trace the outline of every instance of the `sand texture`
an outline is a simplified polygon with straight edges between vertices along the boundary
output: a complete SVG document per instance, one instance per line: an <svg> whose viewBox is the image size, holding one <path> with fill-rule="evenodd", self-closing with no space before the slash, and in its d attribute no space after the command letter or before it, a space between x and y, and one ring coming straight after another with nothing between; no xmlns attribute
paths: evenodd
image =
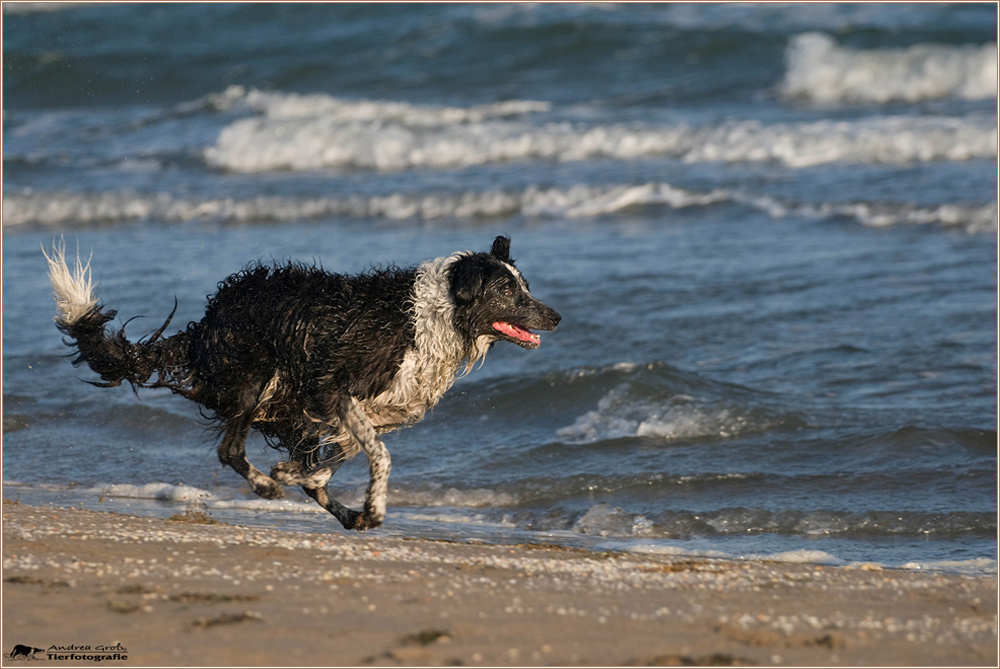
<svg viewBox="0 0 1000 669"><path fill-rule="evenodd" d="M303 534L266 529L135 517L73 509L31 506L3 502L3 653L18 645L71 648L64 654L98 653L97 647L125 649L128 660L48 661L46 651L29 660L4 660L4 666L87 665L647 665L706 664L751 665L997 665L997 578L795 564L587 552L548 547L475 545L433 541L378 538L363 534Z"/></svg>

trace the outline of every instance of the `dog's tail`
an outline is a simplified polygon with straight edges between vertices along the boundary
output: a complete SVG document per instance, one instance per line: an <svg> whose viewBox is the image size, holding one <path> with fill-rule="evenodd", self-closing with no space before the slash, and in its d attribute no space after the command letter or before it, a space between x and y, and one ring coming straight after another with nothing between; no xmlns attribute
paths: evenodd
<svg viewBox="0 0 1000 669"><path fill-rule="evenodd" d="M74 367L86 363L104 382L91 382L94 386L109 387L118 386L125 380L134 387L167 387L185 396L190 395L190 383L186 380L187 334L182 332L167 340L159 339L176 311L177 303L164 323L156 332L134 343L127 340L123 329L115 330L106 326L117 316L116 310L104 310L97 297L90 270L90 260L84 265L77 254L72 270L67 263L64 242L54 243L51 256L42 249L48 262L49 276L57 306L56 326L68 338L63 342L77 350L77 356L73 361ZM154 373L158 374L157 382L147 383Z"/></svg>

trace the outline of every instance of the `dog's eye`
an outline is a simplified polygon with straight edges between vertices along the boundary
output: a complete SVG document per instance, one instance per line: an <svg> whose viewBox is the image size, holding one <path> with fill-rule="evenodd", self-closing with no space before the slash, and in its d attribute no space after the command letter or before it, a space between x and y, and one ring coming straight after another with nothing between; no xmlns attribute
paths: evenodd
<svg viewBox="0 0 1000 669"><path fill-rule="evenodd" d="M503 295L506 297L511 297L514 295L514 291L512 289L508 288L503 290Z"/></svg>

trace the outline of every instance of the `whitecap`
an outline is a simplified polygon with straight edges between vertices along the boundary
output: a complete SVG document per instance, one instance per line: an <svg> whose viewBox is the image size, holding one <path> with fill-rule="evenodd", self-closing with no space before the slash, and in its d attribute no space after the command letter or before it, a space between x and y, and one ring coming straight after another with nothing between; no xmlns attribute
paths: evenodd
<svg viewBox="0 0 1000 669"><path fill-rule="evenodd" d="M165 193L143 194L127 191L80 193L60 191L6 191L3 197L3 226L8 227L23 225L64 226L151 220L170 222L209 220L236 223L285 222L335 217L433 220L491 218L521 215L542 218L588 218L615 214L623 210L660 206L679 209L729 203L749 207L775 219L791 216L818 219L845 217L871 227L932 224L975 232L997 231L997 203L978 205L943 204L927 206L893 203L826 202L815 204L788 202L769 196L724 189L702 192L685 190L666 183L649 183L636 185L574 186L544 189L532 186L520 191L470 191L455 193L393 193L365 197L360 195L311 197L263 196L241 199L224 197L204 198L180 198Z"/></svg>
<svg viewBox="0 0 1000 669"><path fill-rule="evenodd" d="M487 164L548 160L572 162L604 157L625 160L656 156L672 157L688 162L778 162L797 168L836 162L899 163L996 157L996 120L985 117L881 117L856 120L766 124L755 120L733 120L701 126L632 124L586 125L562 121L537 122L533 114L552 110L548 102L515 100L473 107L420 106L402 102L368 100L348 101L321 94L303 95L238 89L204 99L201 104L223 109L241 107L257 115L231 122L221 131L215 144L202 152L207 164L221 170L244 173L327 169L388 171L457 168ZM616 198L644 197L643 192L616 193Z"/></svg>
<svg viewBox="0 0 1000 669"><path fill-rule="evenodd" d="M622 384L608 392L599 400L596 408L580 416L570 425L557 430L556 435L568 443L582 444L631 437L655 438L667 441L715 437L728 438L747 432L755 432L768 429L774 421L747 409L720 403L710 403L685 394L680 394L661 400L653 400L633 396L627 384Z"/></svg>
<svg viewBox="0 0 1000 669"><path fill-rule="evenodd" d="M789 98L801 98L825 104L911 102L934 99L958 99L975 100L995 98L997 94L997 44L957 46L929 44L919 44L903 49L856 49L840 46L827 34L811 32L796 36L790 42L786 52L787 69L779 88L782 95Z"/></svg>

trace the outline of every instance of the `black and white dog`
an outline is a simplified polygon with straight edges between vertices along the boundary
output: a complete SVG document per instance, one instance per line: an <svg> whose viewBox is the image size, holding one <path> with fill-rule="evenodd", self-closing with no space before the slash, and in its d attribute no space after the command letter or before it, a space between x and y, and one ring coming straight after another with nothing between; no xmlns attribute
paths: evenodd
<svg viewBox="0 0 1000 669"><path fill-rule="evenodd" d="M57 307L56 325L78 353L73 365L86 364L104 380L96 386L165 387L203 406L224 434L217 451L221 462L245 477L255 493L266 498L281 498L284 486L298 485L349 529L365 530L383 524L391 457L378 435L418 422L440 399L459 373L468 373L498 340L510 341L530 350L539 346L540 338L530 330L553 330L561 316L530 294L528 285L509 256L510 238L497 236L489 253L460 252L405 269L392 267L350 277L295 263L270 266L252 264L221 282L202 319L169 338L160 338L174 312L156 332L134 343L107 325L117 314L99 304L89 270L78 257L72 272L66 263L64 246L58 244L47 259ZM326 484L342 462L363 451L369 459L370 477L362 513L347 508L327 493ZM262 433L272 447L287 452L288 458L266 475L245 459L245 440L251 427Z"/></svg>

